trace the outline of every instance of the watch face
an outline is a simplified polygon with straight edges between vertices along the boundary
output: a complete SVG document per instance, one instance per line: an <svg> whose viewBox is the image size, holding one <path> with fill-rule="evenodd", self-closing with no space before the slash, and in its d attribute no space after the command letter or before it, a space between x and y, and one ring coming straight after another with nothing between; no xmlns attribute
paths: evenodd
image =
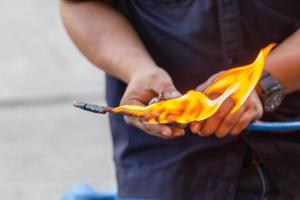
<svg viewBox="0 0 300 200"><path fill-rule="evenodd" d="M275 110L279 107L282 102L284 98L284 87L280 84L278 80L271 76L269 73L265 72L262 77L259 83L258 92L262 101L264 106L264 110L267 112L271 112Z"/></svg>
<svg viewBox="0 0 300 200"><path fill-rule="evenodd" d="M266 113L267 112L271 112L275 110L279 107L282 102L284 98L284 93L280 90L276 90L278 91L273 91L273 93L268 96L265 101L265 105L264 105Z"/></svg>

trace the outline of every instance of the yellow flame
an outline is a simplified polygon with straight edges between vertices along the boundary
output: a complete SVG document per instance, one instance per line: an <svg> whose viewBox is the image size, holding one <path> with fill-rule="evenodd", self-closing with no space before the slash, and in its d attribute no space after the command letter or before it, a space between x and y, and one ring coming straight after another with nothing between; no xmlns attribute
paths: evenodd
<svg viewBox="0 0 300 200"><path fill-rule="evenodd" d="M182 123L189 123L194 121L198 121L206 119L213 115L227 98L231 97L235 103L235 105L230 112L234 112L239 109L249 96L259 80L262 73L265 62L265 59L275 44L271 44L261 50L253 63L243 66L230 69L219 75L207 89L203 93L198 91L192 90L189 91L185 94L177 98L158 102L145 107L133 105L124 105L114 108L113 112L118 113L122 113L144 118L147 121L151 123L169 123L173 122ZM209 93L216 93L221 94L217 99L212 100L205 95Z"/></svg>

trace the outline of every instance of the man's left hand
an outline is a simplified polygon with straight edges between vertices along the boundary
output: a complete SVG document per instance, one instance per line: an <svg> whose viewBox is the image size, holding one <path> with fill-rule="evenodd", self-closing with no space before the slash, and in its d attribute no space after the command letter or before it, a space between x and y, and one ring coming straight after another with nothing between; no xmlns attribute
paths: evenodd
<svg viewBox="0 0 300 200"><path fill-rule="evenodd" d="M190 127L192 132L199 135L204 136L210 136L214 135L220 138L224 137L228 135L237 135L241 133L250 123L262 117L263 111L263 107L261 102L256 92L254 90L241 107L235 113L230 113L234 105L234 101L229 98L223 102L221 106L215 114L209 118L205 120L197 122L193 122ZM202 91L211 84L215 76L214 76L205 83L199 86L196 90ZM208 96L213 99L221 94L209 94Z"/></svg>

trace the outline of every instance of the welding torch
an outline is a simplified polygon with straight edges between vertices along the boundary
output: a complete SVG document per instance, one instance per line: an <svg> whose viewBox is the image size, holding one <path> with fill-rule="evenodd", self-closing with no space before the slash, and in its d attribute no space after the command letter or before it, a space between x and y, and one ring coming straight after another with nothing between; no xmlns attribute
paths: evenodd
<svg viewBox="0 0 300 200"><path fill-rule="evenodd" d="M258 121L251 123L246 129L246 130L251 131L258 131L273 132L280 131L286 132L291 131L300 130L300 121L284 122L269 122ZM104 106L101 106L93 104L85 103L77 101L73 101L73 106L84 110L87 111L100 114L113 113L113 108ZM150 104L154 102L158 100L153 100Z"/></svg>

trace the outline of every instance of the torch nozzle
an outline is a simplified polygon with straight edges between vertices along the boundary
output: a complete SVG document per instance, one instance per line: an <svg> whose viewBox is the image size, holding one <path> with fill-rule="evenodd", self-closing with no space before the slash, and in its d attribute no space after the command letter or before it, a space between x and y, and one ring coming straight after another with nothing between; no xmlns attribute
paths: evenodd
<svg viewBox="0 0 300 200"><path fill-rule="evenodd" d="M112 108L108 107L100 106L92 104L76 101L74 101L73 104L73 106L84 110L87 111L94 112L92 113L106 114L108 112L112 112Z"/></svg>

